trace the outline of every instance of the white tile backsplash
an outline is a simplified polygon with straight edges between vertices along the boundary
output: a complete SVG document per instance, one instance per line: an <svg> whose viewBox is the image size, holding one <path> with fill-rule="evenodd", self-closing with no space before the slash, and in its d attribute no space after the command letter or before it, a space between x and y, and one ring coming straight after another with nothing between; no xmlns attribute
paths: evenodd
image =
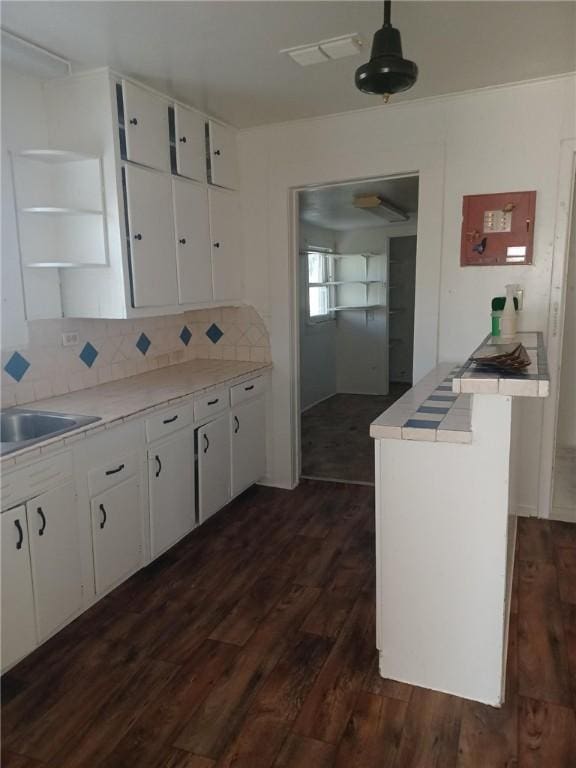
<svg viewBox="0 0 576 768"><path fill-rule="evenodd" d="M2 350L1 392L2 406L9 407L75 391L195 359L214 359L265 362L271 361L269 336L263 320L253 307L244 306L193 310L182 314L135 320L106 320L66 319L29 322L29 346ZM31 364L20 380L16 381L4 368L16 351ZM88 342L97 350L98 354L91 367L82 361L80 353ZM64 348L61 344L62 332L78 332L80 340L78 345ZM214 344L205 333L214 322L224 335ZM145 355L135 346L142 332L148 337L151 343ZM185 325L192 334L187 346L179 337Z"/></svg>

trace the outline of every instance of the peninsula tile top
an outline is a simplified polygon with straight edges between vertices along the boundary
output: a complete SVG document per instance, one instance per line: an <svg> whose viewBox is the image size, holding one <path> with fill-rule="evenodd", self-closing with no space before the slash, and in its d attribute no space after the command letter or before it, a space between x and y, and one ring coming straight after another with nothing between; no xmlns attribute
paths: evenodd
<svg viewBox="0 0 576 768"><path fill-rule="evenodd" d="M460 370L461 366L449 363L439 365L400 398L371 424L370 435L376 439L402 439L435 442L470 443L472 439L471 418L471 399L469 395L457 395L452 390L452 379L454 372Z"/></svg>
<svg viewBox="0 0 576 768"><path fill-rule="evenodd" d="M452 389L454 393L477 394L496 394L512 396L537 397L547 397L550 392L550 379L542 332L519 332L513 340L523 344L532 362L524 371L512 372L484 371L478 370L470 358L454 375L452 382ZM503 343L500 339L488 335L473 354L488 347Z"/></svg>
<svg viewBox="0 0 576 768"><path fill-rule="evenodd" d="M149 412L175 403L191 396L219 386L230 386L271 369L270 363L196 359L188 362L177 364L60 396L34 402L22 407L31 410L44 410L56 413L72 413L98 417L99 421L6 455L1 460L2 467L7 468L20 460L27 460L44 451L70 443L87 435Z"/></svg>

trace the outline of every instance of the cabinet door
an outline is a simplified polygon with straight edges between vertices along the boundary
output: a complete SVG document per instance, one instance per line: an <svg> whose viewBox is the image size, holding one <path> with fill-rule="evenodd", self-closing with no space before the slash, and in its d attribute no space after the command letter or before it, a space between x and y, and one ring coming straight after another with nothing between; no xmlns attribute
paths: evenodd
<svg viewBox="0 0 576 768"><path fill-rule="evenodd" d="M82 607L82 579L79 544L77 503L72 483L48 492L27 503L27 512L38 639L42 641L60 627Z"/></svg>
<svg viewBox="0 0 576 768"><path fill-rule="evenodd" d="M232 455L231 460L231 488L233 498L261 478L265 472L265 406L263 398L256 398L234 408L230 414Z"/></svg>
<svg viewBox="0 0 576 768"><path fill-rule="evenodd" d="M194 438L193 429L186 429L163 442L150 447L148 452L149 464L151 547L152 557L156 557L193 529L195 522Z"/></svg>
<svg viewBox="0 0 576 768"><path fill-rule="evenodd" d="M125 165L125 172L130 246L132 299L134 307L159 306L174 305L178 303L177 271L174 249L174 234L171 179L169 175Z"/></svg>
<svg viewBox="0 0 576 768"><path fill-rule="evenodd" d="M218 301L227 300L238 300L242 298L243 286L243 262L240 244L240 226L239 203L237 194L229 191L209 188L210 226L214 295L214 299Z"/></svg>
<svg viewBox="0 0 576 768"><path fill-rule="evenodd" d="M127 158L131 161L164 171L170 171L168 106L165 101L144 89L124 80L122 82Z"/></svg>
<svg viewBox="0 0 576 768"><path fill-rule="evenodd" d="M206 182L206 153L205 118L201 115L179 105L174 105L175 121L176 164L178 174L199 181Z"/></svg>
<svg viewBox="0 0 576 768"><path fill-rule="evenodd" d="M229 414L226 414L197 430L198 476L199 523L203 522L220 509L230 500L230 437Z"/></svg>
<svg viewBox="0 0 576 768"><path fill-rule="evenodd" d="M142 543L142 528L139 487L135 476L93 498L91 502L92 534L93 541L96 594L103 594L122 581L138 569L141 563Z"/></svg>
<svg viewBox="0 0 576 768"><path fill-rule="evenodd" d="M236 135L234 130L210 120L209 125L209 146L210 156L209 160L211 172L210 179L212 184L231 189L238 189L238 183Z"/></svg>
<svg viewBox="0 0 576 768"><path fill-rule="evenodd" d="M207 189L204 186L175 178L172 182L173 186L174 211L176 235L176 245L178 277L179 303L210 302L213 298L211 255Z"/></svg>
<svg viewBox="0 0 576 768"><path fill-rule="evenodd" d="M1 590L1 609L2 671L29 653L36 646L36 636L33 593L28 533L25 507L21 506L1 514L1 575L2 579Z"/></svg>

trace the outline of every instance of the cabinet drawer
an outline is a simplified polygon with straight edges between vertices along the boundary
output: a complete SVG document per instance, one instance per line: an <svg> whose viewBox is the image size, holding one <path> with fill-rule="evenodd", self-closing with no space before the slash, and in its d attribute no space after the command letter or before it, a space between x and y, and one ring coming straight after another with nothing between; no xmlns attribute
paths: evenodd
<svg viewBox="0 0 576 768"><path fill-rule="evenodd" d="M168 435L186 426L192 424L193 418L193 413L192 404L173 408L154 415L146 419L146 433L148 442L152 442L158 439Z"/></svg>
<svg viewBox="0 0 576 768"><path fill-rule="evenodd" d="M194 413L195 421L199 421L211 416L227 410L229 403L229 396L227 390L221 390L196 398L194 404Z"/></svg>
<svg viewBox="0 0 576 768"><path fill-rule="evenodd" d="M137 454L133 453L111 461L104 466L90 471L88 475L88 487L90 497L93 497L137 474L138 462Z"/></svg>
<svg viewBox="0 0 576 768"><path fill-rule="evenodd" d="M264 377L260 376L260 377L243 382L242 384L236 385L230 389L231 401L232 408L236 405L259 395L264 392L266 385Z"/></svg>
<svg viewBox="0 0 576 768"><path fill-rule="evenodd" d="M2 507L6 509L25 499L30 499L50 489L63 484L72 477L72 461L70 452L66 452L26 466L2 476Z"/></svg>

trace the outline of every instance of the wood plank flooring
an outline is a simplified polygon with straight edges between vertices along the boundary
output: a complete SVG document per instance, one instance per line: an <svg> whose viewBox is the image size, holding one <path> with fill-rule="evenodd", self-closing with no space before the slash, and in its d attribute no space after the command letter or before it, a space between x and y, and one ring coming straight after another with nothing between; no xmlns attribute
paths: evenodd
<svg viewBox="0 0 576 768"><path fill-rule="evenodd" d="M505 706L499 709L380 678L374 644L374 548L373 489L362 486L305 481L293 492L254 487L163 557L113 592L3 677L3 768L576 768L576 525L520 519Z"/></svg>

